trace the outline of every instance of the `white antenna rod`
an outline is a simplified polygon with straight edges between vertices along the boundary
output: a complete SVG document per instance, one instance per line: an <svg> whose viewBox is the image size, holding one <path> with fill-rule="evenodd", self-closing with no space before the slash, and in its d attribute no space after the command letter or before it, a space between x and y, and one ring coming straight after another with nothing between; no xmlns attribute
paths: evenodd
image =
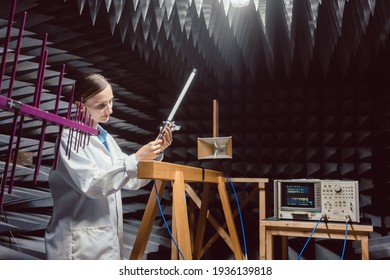
<svg viewBox="0 0 390 280"><path fill-rule="evenodd" d="M188 89L197 71L196 69L193 69L185 85L176 102L167 120L168 121L172 121L174 116Z"/></svg>

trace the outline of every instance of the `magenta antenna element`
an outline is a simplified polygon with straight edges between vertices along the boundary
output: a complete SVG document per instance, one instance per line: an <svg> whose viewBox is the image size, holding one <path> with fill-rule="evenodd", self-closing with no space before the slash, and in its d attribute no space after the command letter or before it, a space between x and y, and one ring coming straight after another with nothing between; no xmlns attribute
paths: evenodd
<svg viewBox="0 0 390 280"><path fill-rule="evenodd" d="M99 134L97 129L83 124L49 112L32 106L27 104L25 104L3 96L0 96L0 108L13 112L18 111L22 115L29 116L29 117L43 121L46 121L55 125L61 125L65 127L71 128L90 134L95 135Z"/></svg>

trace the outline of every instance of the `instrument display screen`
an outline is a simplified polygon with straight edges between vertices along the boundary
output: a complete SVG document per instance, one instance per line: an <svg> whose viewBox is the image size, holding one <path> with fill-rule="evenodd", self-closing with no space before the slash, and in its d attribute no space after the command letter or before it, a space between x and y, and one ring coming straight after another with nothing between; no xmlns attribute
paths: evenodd
<svg viewBox="0 0 390 280"><path fill-rule="evenodd" d="M315 208L315 188L313 183L294 183L284 182L281 186L281 191L282 207L290 207Z"/></svg>

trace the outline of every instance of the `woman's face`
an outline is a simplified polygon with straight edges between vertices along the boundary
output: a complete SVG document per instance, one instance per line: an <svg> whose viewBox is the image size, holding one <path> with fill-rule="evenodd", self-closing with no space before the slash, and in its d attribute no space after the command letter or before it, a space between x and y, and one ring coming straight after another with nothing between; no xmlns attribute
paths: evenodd
<svg viewBox="0 0 390 280"><path fill-rule="evenodd" d="M113 103L113 94L111 86L109 84L104 90L87 100L83 105L83 106L87 108L87 120L89 115L91 115L91 117L94 121L94 125L95 129L99 123L105 123L109 120L109 116L113 113L112 107Z"/></svg>

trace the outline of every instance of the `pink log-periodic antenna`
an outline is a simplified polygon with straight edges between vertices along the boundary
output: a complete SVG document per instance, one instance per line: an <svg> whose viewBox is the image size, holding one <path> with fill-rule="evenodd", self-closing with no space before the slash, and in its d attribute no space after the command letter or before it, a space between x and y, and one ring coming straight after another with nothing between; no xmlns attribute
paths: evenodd
<svg viewBox="0 0 390 280"><path fill-rule="evenodd" d="M15 0L14 1L13 5L10 11L9 21L8 23L6 35L5 39L5 43L3 53L2 62L0 72L0 91L1 93L3 79L5 74L6 63L6 59L8 51L8 46L10 41L11 35L12 25L13 25L17 1ZM0 201L1 203L1 199Z"/></svg>
<svg viewBox="0 0 390 280"><path fill-rule="evenodd" d="M11 98L16 74L16 70L21 47L21 42L26 21L27 13L24 11L24 15L19 33L17 45L15 52L14 61L9 86L9 91L6 97L0 95L0 109L4 109L14 113L14 115L5 164L4 170L1 182L0 195L0 207L2 207L3 200L8 177L8 171L13 152L14 154L13 163L9 187L9 193L11 193L15 176L17 155L19 150L25 115L42 121L42 130L38 152L38 157L34 174L34 185L36 182L41 162L42 151L47 124L51 123L59 126L60 130L58 140L60 140L63 127L69 127L73 133L74 129L80 133L88 133L88 143L90 135L98 135L97 129L93 127L93 120L89 115L88 125L85 125L86 116L86 112L75 121L71 121L71 115L74 91L73 85L66 119L58 114L59 103L62 87L62 81L64 74L64 64L60 76L54 114L40 109L40 102L44 81L44 73L48 57L48 52L46 48L47 33L43 41L38 72L34 98L32 105L24 104ZM10 13L2 60L2 64L0 70L0 93L5 79L6 60L16 8L16 0L14 0ZM18 120L20 115L16 146L13 150L14 138L16 133ZM56 167L58 157L58 150L56 150L54 166ZM70 142L69 149L69 158L72 144ZM60 147L60 142L58 142L56 146Z"/></svg>

